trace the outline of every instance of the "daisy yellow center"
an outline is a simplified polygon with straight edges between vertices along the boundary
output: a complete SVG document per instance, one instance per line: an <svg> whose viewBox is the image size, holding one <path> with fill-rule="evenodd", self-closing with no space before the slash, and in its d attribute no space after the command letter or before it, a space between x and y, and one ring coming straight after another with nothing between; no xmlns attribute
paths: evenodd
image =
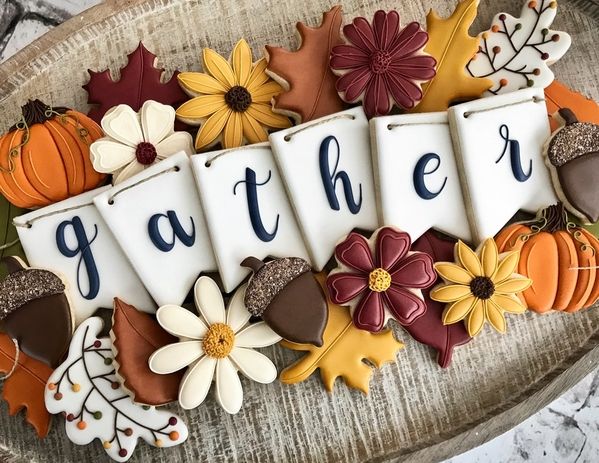
<svg viewBox="0 0 599 463"><path fill-rule="evenodd" d="M153 164L157 156L157 152L155 147L153 144L146 142L142 142L137 145L135 154L138 162L143 165L149 165Z"/></svg>
<svg viewBox="0 0 599 463"><path fill-rule="evenodd" d="M222 323L216 323L209 326L208 331L202 341L202 346L205 353L210 357L221 359L227 357L233 348L234 344L235 335L230 326Z"/></svg>
<svg viewBox="0 0 599 463"><path fill-rule="evenodd" d="M371 55L370 62L370 68L373 73L377 74L381 74L386 73L388 69L391 62L391 57L389 53L385 51L377 51Z"/></svg>
<svg viewBox="0 0 599 463"><path fill-rule="evenodd" d="M369 287L371 291L378 292L384 292L390 288L391 284L391 275L385 270L381 268L376 268L370 272L369 277Z"/></svg>
<svg viewBox="0 0 599 463"><path fill-rule="evenodd" d="M487 277L479 276L471 280L470 285L470 289L473 295L478 298L484 300L488 299L492 297L495 291L495 287L494 283L491 279Z"/></svg>
<svg viewBox="0 0 599 463"><path fill-rule="evenodd" d="M238 112L245 112L249 108L252 103L252 97L249 91L245 87L239 86L234 86L228 90L224 97L226 103L233 111Z"/></svg>

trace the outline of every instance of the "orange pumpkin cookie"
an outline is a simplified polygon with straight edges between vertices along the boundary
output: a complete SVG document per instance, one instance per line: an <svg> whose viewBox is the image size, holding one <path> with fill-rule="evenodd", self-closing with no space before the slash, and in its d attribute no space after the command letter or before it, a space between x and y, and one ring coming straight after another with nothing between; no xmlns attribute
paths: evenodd
<svg viewBox="0 0 599 463"><path fill-rule="evenodd" d="M104 181L105 175L98 173L94 170L90 160L89 145L104 134L98 125L82 113L66 108L52 108L37 100L27 102L22 108L22 120L0 138L0 191L13 205L24 208L33 208L42 207L95 188Z"/></svg>
<svg viewBox="0 0 599 463"><path fill-rule="evenodd" d="M534 222L509 225L497 235L496 240L500 253L520 249L521 256L518 268L519 273L530 278L533 282L531 287L524 291L521 296L528 308L539 313L544 313L552 310L574 312L592 305L599 299L599 283L597 279L597 261L599 257L599 240L589 232L568 222L563 205L559 204L543 210Z"/></svg>

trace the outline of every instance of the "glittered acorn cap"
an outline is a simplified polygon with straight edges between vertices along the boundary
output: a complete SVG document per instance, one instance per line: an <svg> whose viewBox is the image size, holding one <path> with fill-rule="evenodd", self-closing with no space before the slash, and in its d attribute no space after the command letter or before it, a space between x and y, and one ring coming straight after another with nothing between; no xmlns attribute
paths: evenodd
<svg viewBox="0 0 599 463"><path fill-rule="evenodd" d="M277 334L292 342L313 344L320 347L323 342L322 336L328 319L328 308L325 296L320 286L312 273L310 265L303 259L295 257L280 258L266 263L254 257L248 257L242 262L242 266L252 269L254 273L250 279L246 290L244 302L249 312L256 316L260 316Z"/></svg>
<svg viewBox="0 0 599 463"><path fill-rule="evenodd" d="M579 122L574 113L568 108L559 109L559 115L565 126L556 133L549 145L547 155L552 165L556 167L560 167L565 164L582 156L594 153L599 153L599 125L589 123Z"/></svg>

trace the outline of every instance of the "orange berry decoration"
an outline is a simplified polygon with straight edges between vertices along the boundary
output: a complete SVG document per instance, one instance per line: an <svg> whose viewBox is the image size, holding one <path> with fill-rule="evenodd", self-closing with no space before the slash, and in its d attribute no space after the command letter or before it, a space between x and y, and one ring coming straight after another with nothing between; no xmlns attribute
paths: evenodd
<svg viewBox="0 0 599 463"><path fill-rule="evenodd" d="M535 1L531 1L528 3L528 7L532 9L536 8L537 6L537 2Z"/></svg>
<svg viewBox="0 0 599 463"><path fill-rule="evenodd" d="M55 390L56 388L56 384L54 383L48 383L47 386L49 390Z"/></svg>
<svg viewBox="0 0 599 463"><path fill-rule="evenodd" d="M176 431L171 431L169 434L169 438L171 441L175 441L179 439L179 433Z"/></svg>
<svg viewBox="0 0 599 463"><path fill-rule="evenodd" d="M77 428L80 430L85 430L87 426L87 423L84 421L82 420L77 423Z"/></svg>
<svg viewBox="0 0 599 463"><path fill-rule="evenodd" d="M81 390L81 386L79 384L75 383L76 384L72 384L71 388L73 392L77 393L78 392Z"/></svg>
<svg viewBox="0 0 599 463"><path fill-rule="evenodd" d="M103 448L106 449L110 449L112 444L108 441L104 441L103 444Z"/></svg>

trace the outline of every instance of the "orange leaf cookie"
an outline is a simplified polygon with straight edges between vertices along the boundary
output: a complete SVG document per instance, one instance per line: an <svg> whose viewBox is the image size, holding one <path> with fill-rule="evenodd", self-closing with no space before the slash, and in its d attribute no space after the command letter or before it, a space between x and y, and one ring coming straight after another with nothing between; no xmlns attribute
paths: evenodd
<svg viewBox="0 0 599 463"><path fill-rule="evenodd" d="M569 88L559 81L555 80L550 86L545 89L545 95L548 114L550 118L552 132L558 129L560 124L558 120L552 117L556 113L563 108L568 108L573 111L579 121L589 123L599 124L599 105L593 100Z"/></svg>

